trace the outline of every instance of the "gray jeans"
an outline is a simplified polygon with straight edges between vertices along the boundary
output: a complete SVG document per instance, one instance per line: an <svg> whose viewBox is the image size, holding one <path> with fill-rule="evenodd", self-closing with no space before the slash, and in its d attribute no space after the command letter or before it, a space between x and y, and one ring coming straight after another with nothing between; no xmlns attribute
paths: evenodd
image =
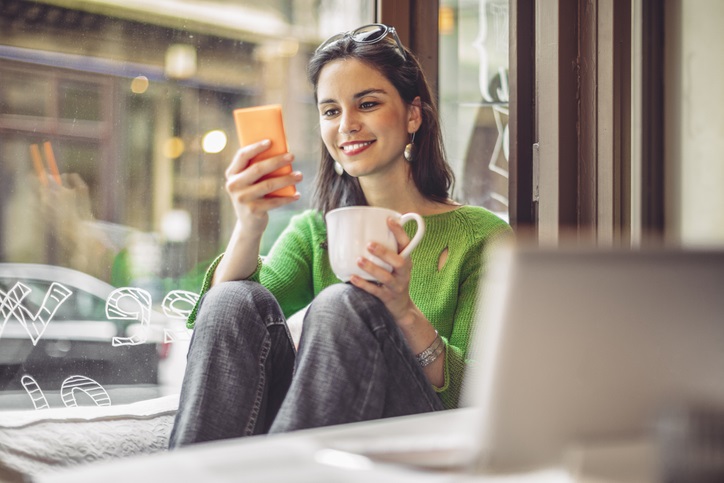
<svg viewBox="0 0 724 483"><path fill-rule="evenodd" d="M316 297L305 315L299 350L296 354L281 308L272 294L257 282L240 281L221 283L213 288L202 298L189 351L186 371L181 391L180 402L170 440L170 448L205 441L293 430L442 410L442 404L411 352L391 315L379 299L349 284L339 284L328 287Z"/></svg>

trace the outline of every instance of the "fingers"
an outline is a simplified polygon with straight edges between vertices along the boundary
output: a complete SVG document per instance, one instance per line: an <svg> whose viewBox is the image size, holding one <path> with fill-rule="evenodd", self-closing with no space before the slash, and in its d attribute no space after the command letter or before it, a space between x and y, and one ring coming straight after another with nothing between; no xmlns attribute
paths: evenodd
<svg viewBox="0 0 724 483"><path fill-rule="evenodd" d="M234 175L243 171L248 165L251 159L268 149L272 143L268 140L264 140L257 143L242 147L236 153L226 170L225 175L227 179Z"/></svg>
<svg viewBox="0 0 724 483"><path fill-rule="evenodd" d="M383 285L387 286L394 290L399 286L407 286L411 269L411 264L410 260L401 256L397 251L392 250L381 244L374 242L370 242L367 246L368 252L375 257L391 266L392 272L389 271L366 258L360 258L357 262L359 267L371 275ZM402 227L393 217L387 219L388 226L396 239L398 246L398 250L402 251L410 242L410 238Z"/></svg>
<svg viewBox="0 0 724 483"><path fill-rule="evenodd" d="M290 166L295 157L290 153L273 157L258 162L250 163L253 158L268 149L270 143L264 141L243 147L236 154L226 171L226 190L236 201L246 202L260 198L282 188L299 183L302 179L302 172L292 171ZM289 171L287 174L278 175L277 172ZM295 199L299 196L289 197Z"/></svg>
<svg viewBox="0 0 724 483"><path fill-rule="evenodd" d="M361 257L356 261L359 268L360 268L367 273L374 279L378 281L383 284L385 283L390 284L393 280L391 273L386 269L375 263L367 258Z"/></svg>
<svg viewBox="0 0 724 483"><path fill-rule="evenodd" d="M226 183L226 190L236 201L243 202L251 201L265 196L287 186L297 184L302 181L303 176L301 172L295 171L285 175L269 177L262 179L258 178L256 173L242 173L229 178ZM252 165L247 171L252 170L257 165Z"/></svg>
<svg viewBox="0 0 724 483"><path fill-rule="evenodd" d="M410 266L411 261L391 252L393 256L403 260L401 265L390 272L369 260L361 257L358 261L359 267L374 277L377 281L370 281L356 275L351 276L350 282L355 286L379 298L385 305L396 320L400 320L411 304L409 292Z"/></svg>
<svg viewBox="0 0 724 483"><path fill-rule="evenodd" d="M371 281L366 280L358 276L354 275L350 278L350 282L355 286L377 297L384 302L386 302L390 294L386 290L385 286L379 283Z"/></svg>
<svg viewBox="0 0 724 483"><path fill-rule="evenodd" d="M398 244L398 247L400 252L410 243L410 239L404 229L394 218L391 217L387 219L387 223L389 228L392 232Z"/></svg>
<svg viewBox="0 0 724 483"><path fill-rule="evenodd" d="M370 242L367 247L370 254L391 266L393 270L389 271L368 258L360 257L357 261L358 266L377 280L381 284L393 290L405 290L409 282L409 278L411 271L411 261L401 256L393 250L374 242Z"/></svg>
<svg viewBox="0 0 724 483"><path fill-rule="evenodd" d="M291 203L297 201L300 197L299 193L292 197L259 197L251 199L247 199L246 193L231 193L230 195L235 207L237 213L237 217L241 217L243 213L256 217L261 216L271 210Z"/></svg>

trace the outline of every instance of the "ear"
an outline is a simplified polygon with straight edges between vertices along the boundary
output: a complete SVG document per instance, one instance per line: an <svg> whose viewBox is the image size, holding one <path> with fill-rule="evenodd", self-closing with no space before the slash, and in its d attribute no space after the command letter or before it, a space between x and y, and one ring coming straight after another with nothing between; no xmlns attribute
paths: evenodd
<svg viewBox="0 0 724 483"><path fill-rule="evenodd" d="M420 97L416 96L410 104L408 110L408 125L407 127L408 133L412 133L416 132L419 128L422 122L422 105Z"/></svg>

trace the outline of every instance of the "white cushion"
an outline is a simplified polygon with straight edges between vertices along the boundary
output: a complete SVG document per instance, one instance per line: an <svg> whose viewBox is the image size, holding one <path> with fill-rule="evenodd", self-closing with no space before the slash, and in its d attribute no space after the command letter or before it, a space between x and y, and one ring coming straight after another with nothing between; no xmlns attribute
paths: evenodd
<svg viewBox="0 0 724 483"><path fill-rule="evenodd" d="M32 475L72 465L135 455L159 452L167 449L169 436L178 404L178 394L134 403L115 406L58 408L20 411L0 411L0 481L20 481L19 474Z"/></svg>
<svg viewBox="0 0 724 483"><path fill-rule="evenodd" d="M308 306L294 314L287 319L287 325L289 329L294 345L298 348L301 336L302 329L303 325L303 320L307 310L308 310Z"/></svg>

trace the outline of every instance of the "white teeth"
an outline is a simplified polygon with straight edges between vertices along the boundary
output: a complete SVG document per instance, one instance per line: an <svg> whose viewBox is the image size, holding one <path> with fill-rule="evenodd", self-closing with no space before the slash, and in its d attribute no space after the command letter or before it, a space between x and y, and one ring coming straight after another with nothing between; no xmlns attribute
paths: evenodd
<svg viewBox="0 0 724 483"><path fill-rule="evenodd" d="M370 144L372 143L370 142L365 142L361 143L356 143L343 146L343 150L346 152L353 151L361 148Z"/></svg>

